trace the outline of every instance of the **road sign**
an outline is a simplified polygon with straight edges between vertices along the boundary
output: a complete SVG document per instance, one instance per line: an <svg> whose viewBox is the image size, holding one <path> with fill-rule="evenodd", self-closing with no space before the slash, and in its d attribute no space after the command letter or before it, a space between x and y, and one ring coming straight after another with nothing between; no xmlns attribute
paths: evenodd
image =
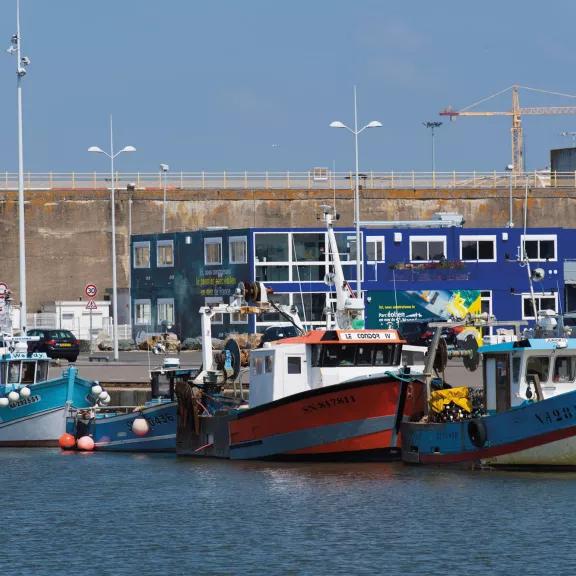
<svg viewBox="0 0 576 576"><path fill-rule="evenodd" d="M0 299L4 299L6 294L8 291L8 287L6 283L2 282L0 282Z"/></svg>
<svg viewBox="0 0 576 576"><path fill-rule="evenodd" d="M91 310L96 310L97 308L97 306L94 300L92 299L90 299L87 304L86 307L86 309Z"/></svg>
<svg viewBox="0 0 576 576"><path fill-rule="evenodd" d="M97 292L97 288L96 285L92 284L88 284L85 288L85 293L88 298L92 299L96 296Z"/></svg>

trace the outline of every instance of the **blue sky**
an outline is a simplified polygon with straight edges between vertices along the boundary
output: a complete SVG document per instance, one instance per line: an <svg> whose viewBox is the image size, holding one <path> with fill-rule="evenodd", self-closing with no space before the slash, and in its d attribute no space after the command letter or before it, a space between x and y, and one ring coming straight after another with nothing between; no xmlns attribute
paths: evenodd
<svg viewBox="0 0 576 576"><path fill-rule="evenodd" d="M106 158L86 153L91 144L108 149L108 117L114 115L116 146L135 145L137 153L119 157L119 171L156 171L161 161L179 171L306 170L314 166L335 166L339 170L353 169L353 135L327 127L333 119L353 123L352 86L358 86L359 121L381 120L383 128L367 131L360 136L361 170L429 170L431 165L430 134L421 124L427 120L442 120L437 113L448 105L461 108L515 83L576 95L576 80L574 76L576 3L560 0L547 6L533 0L466 2L451 0L399 2L380 0L97 0L21 0L22 52L32 60L24 85L25 168L31 171L106 171ZM438 170L502 170L510 161L510 118L463 118L451 123L445 121L436 136L436 166ZM550 149L570 144L559 132L576 130L576 115L524 117L526 163L528 170L548 166ZM0 170L17 170L15 59L0 51ZM0 7L0 46L7 47L15 28L15 0L2 0ZM522 93L522 105L572 105L575 101L554 96ZM507 94L484 104L483 110L509 110L512 98Z"/></svg>

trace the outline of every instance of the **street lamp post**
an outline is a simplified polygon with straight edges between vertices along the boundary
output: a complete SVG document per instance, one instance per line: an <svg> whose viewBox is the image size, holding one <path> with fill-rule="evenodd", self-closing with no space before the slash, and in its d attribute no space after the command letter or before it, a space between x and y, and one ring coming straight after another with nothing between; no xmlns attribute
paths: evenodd
<svg viewBox="0 0 576 576"><path fill-rule="evenodd" d="M358 130L357 97L356 86L354 86L354 128L352 129L340 121L333 121L329 126L333 128L345 128L354 135L355 157L355 185L354 208L354 215L356 230L356 297L361 299L362 295L361 288L362 266L362 258L363 254L360 231L360 222L359 175L359 158L358 135L366 129L369 128L383 127L380 121L372 121Z"/></svg>
<svg viewBox="0 0 576 576"><path fill-rule="evenodd" d="M160 163L160 168L163 178L163 212L162 229L162 233L166 233L166 203L167 181L167 174L169 170L169 165L164 163Z"/></svg>
<svg viewBox="0 0 576 576"><path fill-rule="evenodd" d="M427 128L431 130L431 142L432 150L431 148L432 156L432 167L433 179L436 170L435 153L435 129L440 127L444 123L437 121L427 121L422 124Z"/></svg>
<svg viewBox="0 0 576 576"><path fill-rule="evenodd" d="M20 2L17 0L16 5L16 33L11 38L11 44L7 52L16 56L17 66L17 105L18 127L18 210L19 232L19 283L20 305L20 327L23 334L26 335L27 313L27 305L26 268L24 194L23 136L22 103L22 80L27 72L27 67L30 63L30 58L21 56L20 15Z"/></svg>
<svg viewBox="0 0 576 576"><path fill-rule="evenodd" d="M506 227L510 228L514 227L513 216L513 174L514 166L511 164L507 165L505 170L508 172L509 178L509 220Z"/></svg>
<svg viewBox="0 0 576 576"><path fill-rule="evenodd" d="M118 320L117 287L116 245L115 208L115 180L114 159L123 152L133 152L137 150L132 146L127 146L114 153L113 126L112 116L110 116L110 154L96 146L92 146L87 150L91 152L103 154L109 158L111 163L111 222L112 228L111 232L112 238L112 270L113 292L113 340L114 360L119 360L118 349Z"/></svg>

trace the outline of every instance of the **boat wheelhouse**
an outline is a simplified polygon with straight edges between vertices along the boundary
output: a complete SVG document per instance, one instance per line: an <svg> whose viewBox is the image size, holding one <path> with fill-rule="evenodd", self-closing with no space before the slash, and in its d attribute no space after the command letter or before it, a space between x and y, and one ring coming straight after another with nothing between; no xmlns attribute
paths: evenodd
<svg viewBox="0 0 576 576"><path fill-rule="evenodd" d="M468 466L555 468L576 467L576 339L568 337L570 330L563 327L561 319L549 314L543 314L541 320L548 329L515 341L481 347L479 351L484 356L483 377L483 412L471 418L470 408L458 411L459 416L451 416L452 420L434 421L433 414L427 421L411 422L403 424L403 460L409 463L432 464L458 464Z"/></svg>

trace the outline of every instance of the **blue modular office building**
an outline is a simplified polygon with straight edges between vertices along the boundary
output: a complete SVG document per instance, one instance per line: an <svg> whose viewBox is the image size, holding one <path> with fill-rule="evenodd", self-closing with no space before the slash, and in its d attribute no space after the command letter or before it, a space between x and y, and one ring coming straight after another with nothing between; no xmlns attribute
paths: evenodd
<svg viewBox="0 0 576 576"><path fill-rule="evenodd" d="M540 268L544 278L534 285L536 307L566 312L576 308L576 230L560 228L471 228L460 226L444 227L441 222L429 227L363 227L362 240L365 255L362 286L366 302L366 327L371 328L385 327L396 320L444 318L482 311L492 313L500 320L531 320L534 316L526 267L520 260L523 245L533 269ZM326 283L329 268L326 231L322 228L245 228L241 229L214 228L196 231L132 236L131 241L131 291L134 334L159 332L163 325L172 325L181 338L200 335L199 309L203 304L229 301L239 281L262 281L273 290L277 301L296 305L306 325L322 325L327 301L334 297L333 287ZM271 323L281 320L276 314L258 317L226 316L213 318L213 336L218 337L233 332L259 331ZM345 274L355 289L356 237L353 228L338 228L336 235Z"/></svg>

